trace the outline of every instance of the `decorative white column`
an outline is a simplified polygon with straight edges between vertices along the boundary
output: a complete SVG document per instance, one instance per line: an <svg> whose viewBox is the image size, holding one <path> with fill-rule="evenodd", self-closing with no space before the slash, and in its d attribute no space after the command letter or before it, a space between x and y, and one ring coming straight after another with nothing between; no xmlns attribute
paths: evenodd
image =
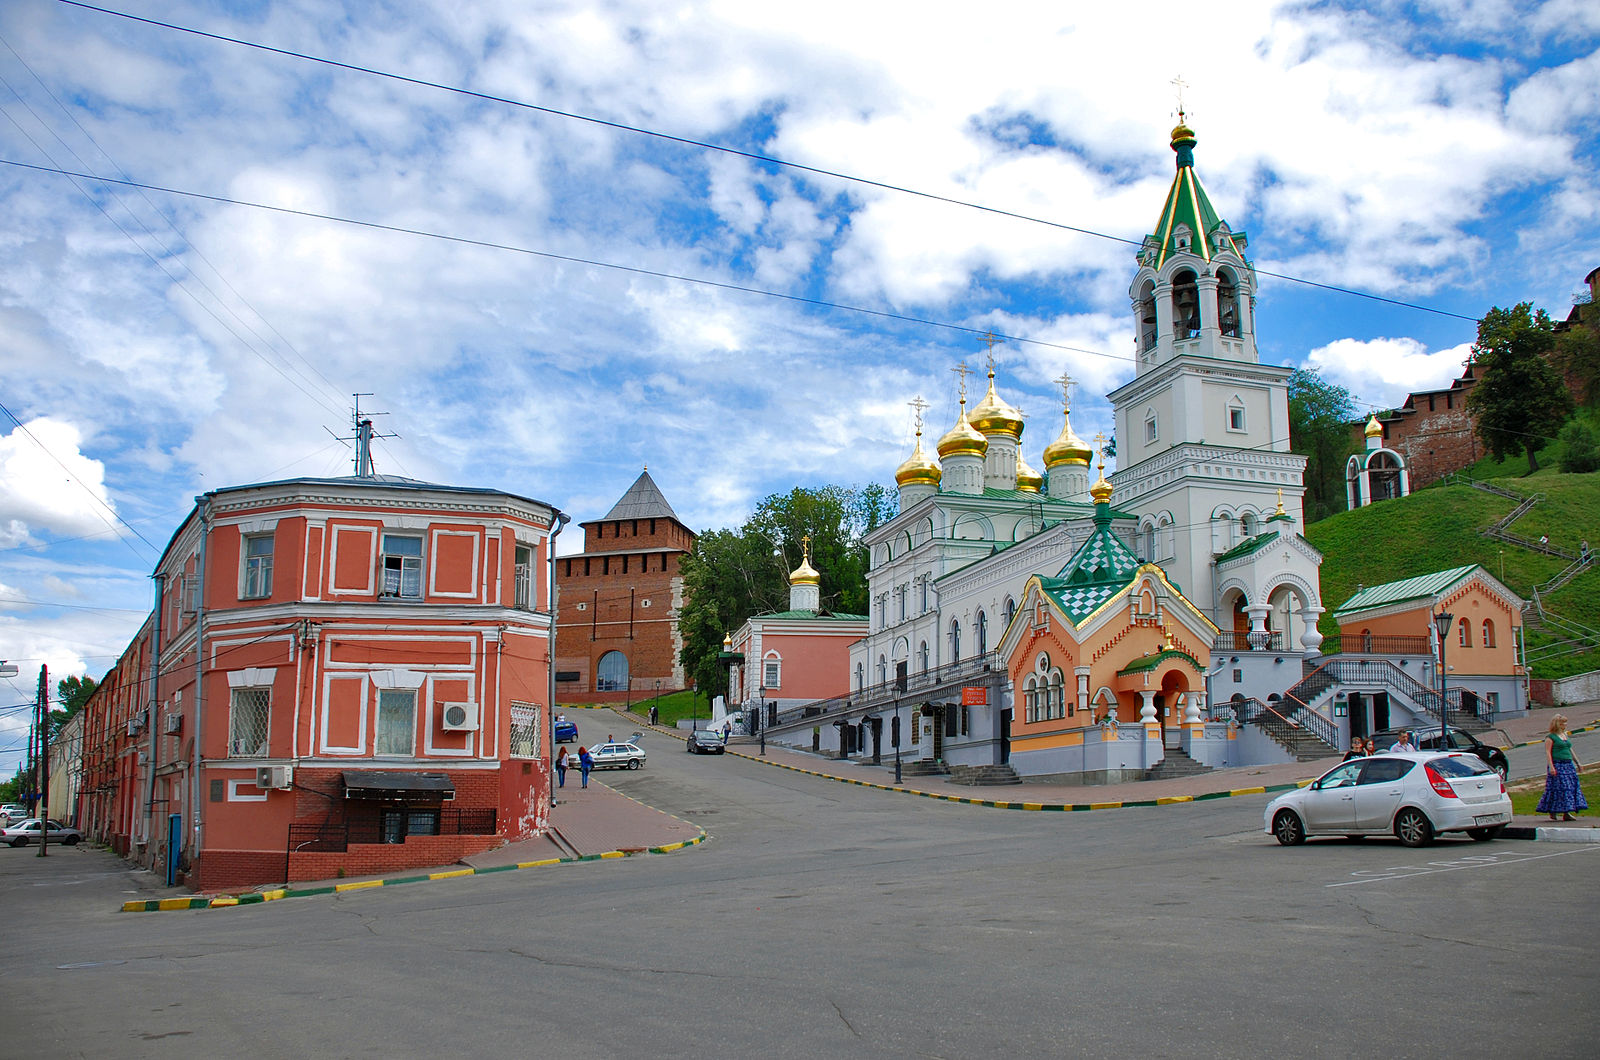
<svg viewBox="0 0 1600 1060"><path fill-rule="evenodd" d="M1089 710L1089 687L1090 667L1076 667L1075 671L1077 688L1077 710L1081 713Z"/></svg>
<svg viewBox="0 0 1600 1060"><path fill-rule="evenodd" d="M1318 606L1311 605L1300 608L1299 614L1304 625L1304 629L1300 638L1302 646L1308 654L1320 654L1320 645L1324 638L1317 628L1318 618L1326 610Z"/></svg>
<svg viewBox="0 0 1600 1060"><path fill-rule="evenodd" d="M1247 606L1246 611L1250 619L1251 627L1248 637L1252 650L1265 650L1267 646L1270 636L1266 623L1271 608L1263 603Z"/></svg>
<svg viewBox="0 0 1600 1060"><path fill-rule="evenodd" d="M1186 726L1200 724L1202 723L1201 715L1206 693L1202 690L1190 692L1186 694L1185 708L1183 716L1183 722Z"/></svg>
<svg viewBox="0 0 1600 1060"><path fill-rule="evenodd" d="M1154 705L1155 690L1146 689L1139 691L1143 701L1140 711L1140 721L1148 725L1156 722L1156 709Z"/></svg>

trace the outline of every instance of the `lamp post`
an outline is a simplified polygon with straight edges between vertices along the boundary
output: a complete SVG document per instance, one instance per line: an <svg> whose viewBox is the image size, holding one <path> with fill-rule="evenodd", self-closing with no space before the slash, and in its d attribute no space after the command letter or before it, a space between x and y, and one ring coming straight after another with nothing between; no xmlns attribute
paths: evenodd
<svg viewBox="0 0 1600 1060"><path fill-rule="evenodd" d="M1439 751L1448 749L1447 700L1446 640L1453 623L1453 614L1441 610L1433 616L1439 644L1439 689L1440 693L1441 737Z"/></svg>
<svg viewBox="0 0 1600 1060"><path fill-rule="evenodd" d="M895 754L895 783L898 787L902 783L901 747L901 724L898 709L898 693L893 698L894 715L893 726L893 739Z"/></svg>
<svg viewBox="0 0 1600 1060"><path fill-rule="evenodd" d="M759 690L760 696L760 711L756 718L759 731L760 749L760 755L765 756L766 705L766 689L763 683Z"/></svg>

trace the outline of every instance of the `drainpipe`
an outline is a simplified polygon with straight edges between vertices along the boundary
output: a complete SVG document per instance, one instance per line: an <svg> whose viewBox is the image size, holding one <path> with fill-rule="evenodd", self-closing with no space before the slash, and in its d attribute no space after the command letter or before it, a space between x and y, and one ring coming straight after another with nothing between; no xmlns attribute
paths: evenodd
<svg viewBox="0 0 1600 1060"><path fill-rule="evenodd" d="M166 575L157 572L153 577L156 585L155 602L150 668L149 690L146 701L147 727L150 733L152 757L148 761L148 788L146 798L145 816L146 822L145 832L147 839L152 835L154 806L154 769L153 752L154 730L153 716L159 693L159 678L161 669L162 621L165 605L165 591Z"/></svg>
<svg viewBox="0 0 1600 1060"><path fill-rule="evenodd" d="M209 535L211 531L211 501L208 494L197 499L201 528L200 546L197 565L196 606L194 725L193 758L190 781L191 795L190 799L193 843L191 865L199 860L203 837L202 747L204 706L203 678L204 674L204 634L206 570Z"/></svg>
<svg viewBox="0 0 1600 1060"><path fill-rule="evenodd" d="M556 539L571 519L570 515L554 510L554 521L549 538L547 594L548 610L550 616L547 649L548 707L552 720L555 712L556 686L555 654L557 616L556 591ZM551 727L547 724L544 728L548 732Z"/></svg>

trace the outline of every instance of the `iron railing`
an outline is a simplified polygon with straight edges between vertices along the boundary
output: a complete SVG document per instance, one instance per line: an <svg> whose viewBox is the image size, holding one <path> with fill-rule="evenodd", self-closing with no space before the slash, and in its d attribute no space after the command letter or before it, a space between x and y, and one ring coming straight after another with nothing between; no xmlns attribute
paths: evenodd
<svg viewBox="0 0 1600 1060"><path fill-rule="evenodd" d="M773 722L773 727L819 718L896 698L907 700L916 698L916 693L987 673L1004 673L1004 665L997 652L988 652L960 662L941 665L920 672L907 674L905 691L897 691L894 678L865 686L852 694L785 707L778 711Z"/></svg>
<svg viewBox="0 0 1600 1060"><path fill-rule="evenodd" d="M364 814L358 817L327 821L290 823L287 847L291 853L330 852L345 852L350 845L375 844L384 843L382 814ZM445 807L434 810L423 807L406 807L408 812L431 812L439 815L436 835L494 835L496 827L496 810L492 808L465 808Z"/></svg>
<svg viewBox="0 0 1600 1060"><path fill-rule="evenodd" d="M1319 650L1324 655L1351 654L1421 656L1433 657L1434 651L1429 637L1410 635L1336 634L1324 638Z"/></svg>
<svg viewBox="0 0 1600 1060"><path fill-rule="evenodd" d="M1283 631L1223 631L1215 639L1212 650L1241 652L1250 651L1283 651Z"/></svg>

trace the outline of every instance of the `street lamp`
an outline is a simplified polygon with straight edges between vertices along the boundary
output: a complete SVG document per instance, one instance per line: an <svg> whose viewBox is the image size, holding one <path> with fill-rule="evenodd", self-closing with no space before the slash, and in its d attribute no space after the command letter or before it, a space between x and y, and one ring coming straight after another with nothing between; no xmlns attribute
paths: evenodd
<svg viewBox="0 0 1600 1060"><path fill-rule="evenodd" d="M760 700L760 712L757 716L757 723L759 731L760 747L760 755L765 756L766 705L766 689L764 684L759 688Z"/></svg>
<svg viewBox="0 0 1600 1060"><path fill-rule="evenodd" d="M898 689L893 699L894 713L892 734L895 753L895 783L898 787L902 783L901 746L901 723L898 711Z"/></svg>
<svg viewBox="0 0 1600 1060"><path fill-rule="evenodd" d="M1432 617L1438 637L1439 649L1439 678L1441 730L1440 752L1448 749L1447 701L1446 640L1453 623L1453 614L1441 610Z"/></svg>

